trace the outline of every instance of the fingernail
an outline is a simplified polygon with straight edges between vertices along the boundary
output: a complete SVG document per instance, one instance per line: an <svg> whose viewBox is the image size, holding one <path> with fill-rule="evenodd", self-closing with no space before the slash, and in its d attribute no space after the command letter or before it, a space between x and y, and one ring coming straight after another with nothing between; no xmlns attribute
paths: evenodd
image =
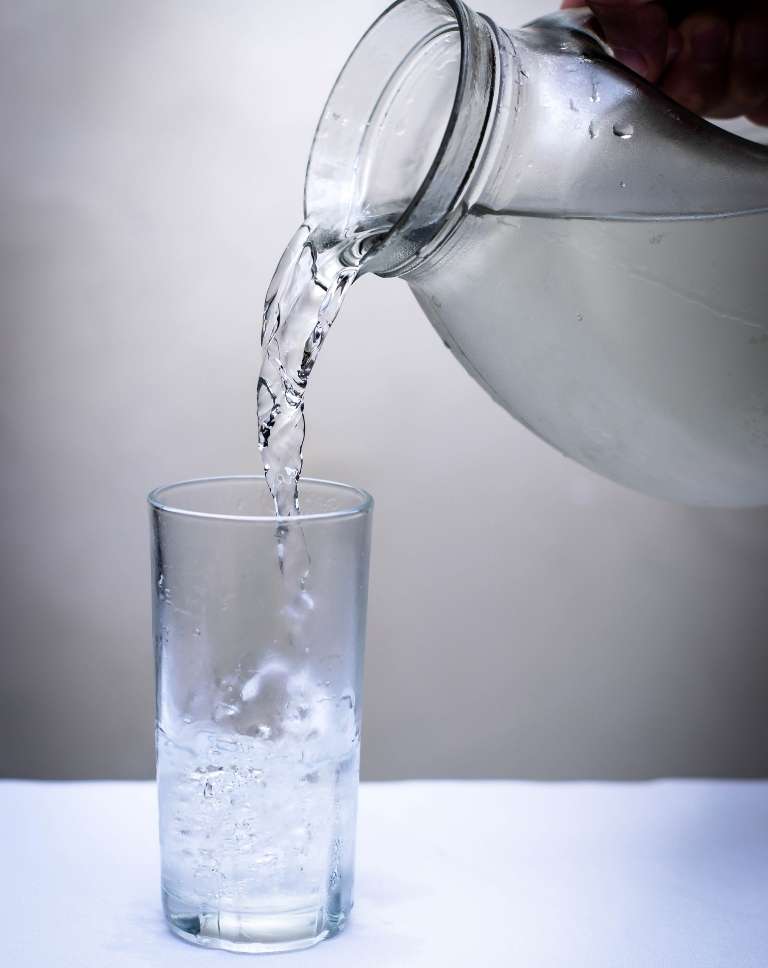
<svg viewBox="0 0 768 968"><path fill-rule="evenodd" d="M718 62L726 58L729 50L730 32L724 24L717 22L711 22L699 26L693 31L691 39L691 48L695 60L703 62Z"/></svg>
<svg viewBox="0 0 768 968"><path fill-rule="evenodd" d="M682 50L684 45L680 33L677 29L671 28L668 35L665 63L667 66L679 55Z"/></svg>
<svg viewBox="0 0 768 968"><path fill-rule="evenodd" d="M613 47L615 57L626 66L633 71L642 76L647 76L648 66L646 59L640 52L630 48L623 48Z"/></svg>

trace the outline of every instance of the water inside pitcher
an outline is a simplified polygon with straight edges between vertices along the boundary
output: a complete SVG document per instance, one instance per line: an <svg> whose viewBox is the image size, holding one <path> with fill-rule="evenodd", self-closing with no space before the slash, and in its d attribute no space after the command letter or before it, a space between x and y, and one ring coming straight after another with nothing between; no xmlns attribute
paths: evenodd
<svg viewBox="0 0 768 968"><path fill-rule="evenodd" d="M692 504L738 506L768 504L768 276L763 267L768 237L768 149L723 131L687 111L613 59L585 10L556 14L517 30L505 30L457 0L402 0L387 11L362 39L336 82L318 127L307 171L305 205L308 221L372 239L362 270L405 279L431 323L464 366L505 409L558 450L609 478L649 494Z"/></svg>

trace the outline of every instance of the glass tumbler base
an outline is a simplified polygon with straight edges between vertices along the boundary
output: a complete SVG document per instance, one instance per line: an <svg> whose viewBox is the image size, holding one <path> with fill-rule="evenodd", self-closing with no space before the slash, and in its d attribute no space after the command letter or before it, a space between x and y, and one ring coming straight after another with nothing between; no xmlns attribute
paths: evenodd
<svg viewBox="0 0 768 968"><path fill-rule="evenodd" d="M168 926L173 933L187 942L202 946L244 953L275 953L299 950L311 947L341 931L346 921L346 914L329 915L324 907L282 912L257 913L224 910L192 913L188 904L182 904L177 898L163 891L163 904Z"/></svg>

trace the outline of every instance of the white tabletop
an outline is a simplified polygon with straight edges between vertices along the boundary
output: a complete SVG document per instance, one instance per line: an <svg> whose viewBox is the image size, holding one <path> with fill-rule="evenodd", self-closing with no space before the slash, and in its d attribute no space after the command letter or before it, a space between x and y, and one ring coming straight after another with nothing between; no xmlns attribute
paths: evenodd
<svg viewBox="0 0 768 968"><path fill-rule="evenodd" d="M639 784L571 784L426 782L364 785L361 791L356 907L347 932L308 951L256 958L258 965L286 968L632 968L766 968L768 964L768 782L669 781ZM165 931L159 903L154 784L146 783L36 783L0 782L2 964L19 968L116 968L233 965L233 955L187 945Z"/></svg>

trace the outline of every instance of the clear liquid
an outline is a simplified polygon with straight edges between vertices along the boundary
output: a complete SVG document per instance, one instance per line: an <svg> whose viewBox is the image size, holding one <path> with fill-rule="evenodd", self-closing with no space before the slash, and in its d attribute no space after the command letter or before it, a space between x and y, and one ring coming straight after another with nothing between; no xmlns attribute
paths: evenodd
<svg viewBox="0 0 768 968"><path fill-rule="evenodd" d="M267 293L262 334L263 362L258 385L259 444L276 513L275 567L282 573L283 607L278 607L282 628L268 650L246 655L216 681L212 722L185 721L170 732L157 728L157 761L163 867L163 896L167 919L176 933L202 944L248 951L281 951L309 946L340 929L351 907L359 746L357 701L351 681L318 681L306 621L315 607L310 557L302 527L287 520L298 514L304 432L304 394L320 348L363 261L368 230L343 238L302 225L286 248ZM328 653L328 642L316 651Z"/></svg>
<svg viewBox="0 0 768 968"><path fill-rule="evenodd" d="M559 450L607 477L648 493L692 503L730 505L764 504L768 498L768 275L764 268L768 231L768 214L669 220L598 220L527 216L475 208L431 264L409 275L408 282L428 317L462 363L506 410Z"/></svg>
<svg viewBox="0 0 768 968"><path fill-rule="evenodd" d="M361 271L370 243L390 225L379 222L375 230L371 225L350 234L330 231L327 226L316 228L304 223L295 233L278 264L266 295L262 331L262 364L258 381L258 416L259 446L266 478L278 518L289 518L300 513L299 490L305 433L304 396L317 356L350 288ZM311 590L311 562L302 528L279 523L276 530L276 554L290 606L286 609L285 651L299 657L311 651L311 644L304 641L302 630L308 611L314 607Z"/></svg>
<svg viewBox="0 0 768 968"><path fill-rule="evenodd" d="M253 736L203 729L193 723L172 738L158 729L157 752L164 900L171 922L181 933L209 943L248 943L249 937L278 945L286 938L300 948L303 937L316 942L320 925L332 930L340 926L351 901L359 740L351 696L308 695L304 684L296 677L293 700L286 705L280 732Z"/></svg>
<svg viewBox="0 0 768 968"><path fill-rule="evenodd" d="M283 518L299 513L299 481L302 469L305 431L304 396L310 376L325 338L341 308L346 295L361 269L364 260L365 242L373 236L370 230L361 231L351 237L340 238L324 229L314 229L305 223L293 236L278 265L267 293L262 331L262 365L258 381L258 412L259 444L267 482L275 503L276 514Z"/></svg>

